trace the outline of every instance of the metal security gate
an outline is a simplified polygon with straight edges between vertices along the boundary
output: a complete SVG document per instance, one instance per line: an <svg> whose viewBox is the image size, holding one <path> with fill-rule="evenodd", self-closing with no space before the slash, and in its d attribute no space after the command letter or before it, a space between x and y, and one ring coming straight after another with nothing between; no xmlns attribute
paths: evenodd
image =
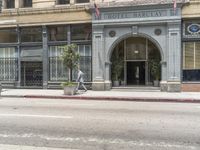
<svg viewBox="0 0 200 150"><path fill-rule="evenodd" d="M42 71L42 62L21 62L21 86L28 87L33 87L38 88L42 87L42 79L43 81L42 76L43 72Z"/></svg>

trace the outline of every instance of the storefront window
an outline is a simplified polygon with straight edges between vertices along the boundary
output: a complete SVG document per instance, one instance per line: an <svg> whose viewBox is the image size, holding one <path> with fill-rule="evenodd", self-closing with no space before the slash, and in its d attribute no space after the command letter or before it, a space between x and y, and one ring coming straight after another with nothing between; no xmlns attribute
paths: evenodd
<svg viewBox="0 0 200 150"><path fill-rule="evenodd" d="M183 81L200 81L200 42L186 42L184 43L183 44Z"/></svg>
<svg viewBox="0 0 200 150"><path fill-rule="evenodd" d="M68 31L67 26L51 26L53 27L48 27L48 33L49 41L67 41L67 29Z"/></svg>
<svg viewBox="0 0 200 150"><path fill-rule="evenodd" d="M72 41L81 40L91 40L91 35L92 31L91 33L92 29L91 24L80 24L76 25L72 25L71 28L71 39Z"/></svg>
<svg viewBox="0 0 200 150"><path fill-rule="evenodd" d="M16 43L17 41L17 33L16 28L11 28L13 29L1 29L0 32L0 43Z"/></svg>
<svg viewBox="0 0 200 150"><path fill-rule="evenodd" d="M59 81L68 80L69 75L68 71L64 66L63 61L60 57L62 53L62 48L61 48L58 46L50 46L49 51L49 56L50 74L50 80L53 81ZM80 55L80 67L81 69L84 73L84 77L85 81L91 81L91 70L92 66L91 65L92 61L91 54L91 45L78 45L78 49L77 50ZM75 81L77 77L77 74L74 69L72 72L72 80Z"/></svg>
<svg viewBox="0 0 200 150"><path fill-rule="evenodd" d="M57 4L70 4L70 0L57 0Z"/></svg>
<svg viewBox="0 0 200 150"><path fill-rule="evenodd" d="M23 7L32 7L32 0L23 0Z"/></svg>
<svg viewBox="0 0 200 150"><path fill-rule="evenodd" d="M84 74L84 80L87 81L91 81L92 79L92 74L91 76L92 69L92 65L91 67L92 63L91 49L91 45L78 45L78 49L77 50L80 55L80 68ZM78 73L73 72L73 74L72 79L75 80L76 80L77 74Z"/></svg>
<svg viewBox="0 0 200 150"><path fill-rule="evenodd" d="M5 3L5 8L10 9L11 8L15 8L15 0L6 0Z"/></svg>
<svg viewBox="0 0 200 150"><path fill-rule="evenodd" d="M76 0L76 3L89 3L89 0Z"/></svg>
<svg viewBox="0 0 200 150"><path fill-rule="evenodd" d="M49 49L49 57L50 73L50 81L59 81L68 80L68 71L64 66L63 61L60 57L62 53L63 49L58 46L50 46Z"/></svg>
<svg viewBox="0 0 200 150"><path fill-rule="evenodd" d="M42 42L42 28L40 27L23 27L25 28L21 28L21 42Z"/></svg>
<svg viewBox="0 0 200 150"><path fill-rule="evenodd" d="M0 80L7 81L13 81L17 80L17 68L18 64L16 49L13 47L10 47L6 48L0 48Z"/></svg>

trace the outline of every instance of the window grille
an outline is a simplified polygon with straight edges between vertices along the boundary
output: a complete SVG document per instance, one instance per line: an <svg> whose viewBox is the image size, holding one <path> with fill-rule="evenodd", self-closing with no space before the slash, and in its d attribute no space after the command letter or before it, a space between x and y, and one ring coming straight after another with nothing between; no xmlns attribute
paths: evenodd
<svg viewBox="0 0 200 150"><path fill-rule="evenodd" d="M18 61L16 52L15 48L0 48L0 80L7 81L13 81L17 80Z"/></svg>
<svg viewBox="0 0 200 150"><path fill-rule="evenodd" d="M76 3L89 3L89 0L76 0Z"/></svg>
<svg viewBox="0 0 200 150"><path fill-rule="evenodd" d="M61 58L60 57L62 53L62 49L57 46L50 46L49 51L49 55L50 73L50 80L53 81L59 81L68 80L69 78L69 76L68 69L66 69ZM87 81L91 81L92 75L91 76L92 69L91 71L92 66L91 65L92 61L91 54L91 45L78 45L78 49L77 50L80 55L80 68L84 74L84 80ZM77 72L74 70L72 70L72 81L75 81L77 77Z"/></svg>
<svg viewBox="0 0 200 150"><path fill-rule="evenodd" d="M58 0L57 3L58 4L70 4L70 0Z"/></svg>
<svg viewBox="0 0 200 150"><path fill-rule="evenodd" d="M6 3L6 8L8 9L12 8L15 8L15 0L7 0Z"/></svg>

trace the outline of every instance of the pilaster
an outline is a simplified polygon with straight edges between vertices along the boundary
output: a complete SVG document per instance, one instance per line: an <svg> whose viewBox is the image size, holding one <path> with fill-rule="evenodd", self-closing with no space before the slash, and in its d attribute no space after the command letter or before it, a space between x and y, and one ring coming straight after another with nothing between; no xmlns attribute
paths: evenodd
<svg viewBox="0 0 200 150"><path fill-rule="evenodd" d="M93 90L105 90L104 79L104 71L105 65L104 48L104 26L99 26L97 27L93 27L93 68L93 84L92 86Z"/></svg>
<svg viewBox="0 0 200 150"><path fill-rule="evenodd" d="M167 67L168 77L167 82L168 80L168 87L167 91L172 92L176 92L181 91L181 21L177 20L179 21L175 21L172 23L168 23L168 62Z"/></svg>
<svg viewBox="0 0 200 150"><path fill-rule="evenodd" d="M44 26L42 27L43 43L43 88L46 89L47 89L48 85L48 74L49 70L48 67L49 69L48 64L48 45L47 43L48 39L47 34L47 30L46 26Z"/></svg>

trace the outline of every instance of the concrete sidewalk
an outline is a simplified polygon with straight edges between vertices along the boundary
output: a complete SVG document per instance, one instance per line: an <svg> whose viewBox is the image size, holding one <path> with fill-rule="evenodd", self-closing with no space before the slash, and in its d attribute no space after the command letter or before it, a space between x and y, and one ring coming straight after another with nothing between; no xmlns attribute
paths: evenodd
<svg viewBox="0 0 200 150"><path fill-rule="evenodd" d="M61 89L55 90L35 89L3 89L1 95L1 97L14 97L35 98L42 98L63 99L72 99L93 100L108 100L129 101L154 101L161 102L185 102L196 103L200 103L200 92L187 92L175 93L171 93L156 91L144 91L146 92L141 91L129 90L125 90L121 89L121 90L101 91L92 91L90 90L86 92L80 91L76 95L72 96L68 96L63 94L63 90Z"/></svg>

